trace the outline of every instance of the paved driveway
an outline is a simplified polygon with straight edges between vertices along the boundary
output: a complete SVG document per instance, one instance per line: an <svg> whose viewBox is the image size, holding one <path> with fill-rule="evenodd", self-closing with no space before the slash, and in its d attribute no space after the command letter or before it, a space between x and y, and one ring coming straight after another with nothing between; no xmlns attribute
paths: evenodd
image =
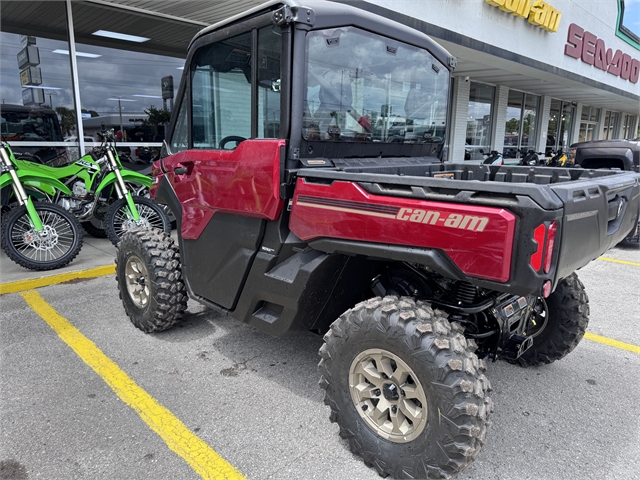
<svg viewBox="0 0 640 480"><path fill-rule="evenodd" d="M65 341L29 306L20 292L1 295L0 328L0 442L1 478L34 479L190 479L244 475L252 479L378 479L376 474L350 453L328 418L329 410L323 404L316 369L321 339L313 335L276 339L190 302L186 322L170 331L147 336L132 326L120 305L113 274L96 278L39 288L26 299L42 298L35 305L51 305L61 318L49 312ZM591 308L590 335L566 358L547 367L526 369L499 362L490 364L487 374L493 383L495 408L487 444L474 464L457 478L468 480L640 479L640 381L640 315L640 251L616 248L578 273L589 294ZM210 471L194 465L193 455L203 454L215 468ZM93 369L109 361L114 363L105 371ZM187 445L186 452L176 453L176 444ZM152 419L144 417L148 406Z"/></svg>

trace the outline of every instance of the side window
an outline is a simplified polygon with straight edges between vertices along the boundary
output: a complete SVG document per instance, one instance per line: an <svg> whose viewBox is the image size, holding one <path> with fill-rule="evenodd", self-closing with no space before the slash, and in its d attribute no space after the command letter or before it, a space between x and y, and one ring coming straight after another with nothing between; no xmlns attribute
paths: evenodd
<svg viewBox="0 0 640 480"><path fill-rule="evenodd" d="M188 102L186 98L183 98L176 123L175 129L172 136L170 147L172 153L176 153L188 149L188 125L187 121L188 107Z"/></svg>
<svg viewBox="0 0 640 480"><path fill-rule="evenodd" d="M280 121L280 95L281 77L280 73L281 41L281 35L277 34L271 26L258 30L258 53L257 57L258 85L258 105L257 138L278 138Z"/></svg>
<svg viewBox="0 0 640 480"><path fill-rule="evenodd" d="M228 149L236 146L240 141L251 137L251 31L204 47L195 54L192 66L192 133L193 149Z"/></svg>

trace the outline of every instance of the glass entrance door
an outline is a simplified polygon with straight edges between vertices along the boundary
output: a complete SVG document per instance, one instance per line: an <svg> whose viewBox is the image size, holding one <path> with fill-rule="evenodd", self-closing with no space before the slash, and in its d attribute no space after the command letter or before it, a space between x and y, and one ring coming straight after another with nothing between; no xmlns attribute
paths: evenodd
<svg viewBox="0 0 640 480"><path fill-rule="evenodd" d="M565 150L572 142L571 135L575 114L575 107L569 102L565 102L556 99L552 99L551 104L545 153L546 156L552 156L553 153L561 149Z"/></svg>

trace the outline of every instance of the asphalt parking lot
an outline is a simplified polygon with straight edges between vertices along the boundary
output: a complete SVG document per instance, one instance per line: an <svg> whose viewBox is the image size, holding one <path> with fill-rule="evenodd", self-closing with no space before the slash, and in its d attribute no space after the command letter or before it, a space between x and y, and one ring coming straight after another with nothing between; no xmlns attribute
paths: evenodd
<svg viewBox="0 0 640 480"><path fill-rule="evenodd" d="M375 479L380 477L352 455L329 420L316 369L321 338L311 334L290 338L273 338L190 301L185 323L167 332L147 336L131 325L119 301L113 273L0 296L0 454L2 479L177 479L222 478L283 479ZM467 480L640 479L640 333L638 329L640 300L640 250L614 248L579 272L590 299L591 313L588 336L567 358L546 367L526 369L501 362L489 364L487 375L493 384L495 409L486 445L474 464L457 478ZM39 276L16 270L1 254L2 282ZM114 247L93 240L90 248L96 248L108 265ZM96 261L81 257L65 270L96 267Z"/></svg>

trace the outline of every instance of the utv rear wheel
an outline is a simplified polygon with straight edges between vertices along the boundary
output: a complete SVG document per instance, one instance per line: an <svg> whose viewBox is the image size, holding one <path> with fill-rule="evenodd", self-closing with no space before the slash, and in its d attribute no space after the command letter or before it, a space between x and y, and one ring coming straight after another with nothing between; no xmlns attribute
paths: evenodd
<svg viewBox="0 0 640 480"><path fill-rule="evenodd" d="M568 277L560 280L556 289L547 299L538 298L533 319L533 325L528 329L527 334L533 337L533 344L516 362L525 367L549 364L564 357L572 351L582 339L587 328L589 312L588 298L583 285L574 272Z"/></svg>
<svg viewBox="0 0 640 480"><path fill-rule="evenodd" d="M116 257L116 278L121 299L126 312L134 326L147 333L163 331L179 323L187 304L186 290L182 279L179 250L170 235L156 229L139 229L125 232L118 245Z"/></svg>
<svg viewBox="0 0 640 480"><path fill-rule="evenodd" d="M377 297L361 303L345 313L332 324L320 352L320 385L325 391L325 403L331 407L331 421L339 424L341 437L348 441L351 451L361 456L366 464L374 467L380 475L391 475L396 478L448 478L466 468L476 457L485 441L488 414L492 411L492 402L488 395L490 384L484 374L487 365L474 354L475 342L465 340L459 324L450 324L443 312L433 310L428 303L414 300L409 297Z"/></svg>

